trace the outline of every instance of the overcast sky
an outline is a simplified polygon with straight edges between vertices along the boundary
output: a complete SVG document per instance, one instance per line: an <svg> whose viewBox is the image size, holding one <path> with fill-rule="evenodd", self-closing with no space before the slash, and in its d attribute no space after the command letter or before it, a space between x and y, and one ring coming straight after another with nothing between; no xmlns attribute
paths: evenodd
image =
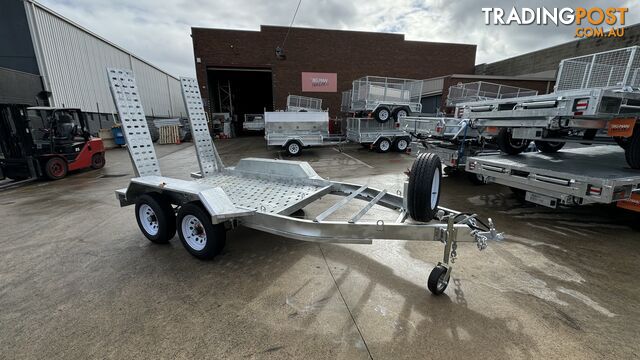
<svg viewBox="0 0 640 360"><path fill-rule="evenodd" d="M627 25L640 22L639 0L609 1L584 0L579 2L568 0L544 1L486 0L425 0L421 1L401 0L303 0L294 26L401 33L405 34L407 40L478 44L476 63L491 62L569 41L574 40L575 26L486 26L482 7L500 7L508 11L513 7L534 7L613 6L630 8L625 20ZM194 75L194 62L190 26L250 30L258 30L260 25L289 25L298 0L119 0L39 0L42 4L174 75Z"/></svg>

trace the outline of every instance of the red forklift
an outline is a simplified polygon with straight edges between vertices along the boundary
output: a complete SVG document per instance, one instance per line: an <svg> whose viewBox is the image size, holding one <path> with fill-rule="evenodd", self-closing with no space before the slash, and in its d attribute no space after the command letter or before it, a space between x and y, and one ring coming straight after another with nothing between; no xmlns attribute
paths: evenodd
<svg viewBox="0 0 640 360"><path fill-rule="evenodd" d="M71 171L88 168L99 169L105 166L105 150L101 138L93 138L88 131L86 114L79 109L67 108L39 107L29 107L17 104L0 104L0 180L6 178L17 180L44 178L52 180L62 179Z"/></svg>

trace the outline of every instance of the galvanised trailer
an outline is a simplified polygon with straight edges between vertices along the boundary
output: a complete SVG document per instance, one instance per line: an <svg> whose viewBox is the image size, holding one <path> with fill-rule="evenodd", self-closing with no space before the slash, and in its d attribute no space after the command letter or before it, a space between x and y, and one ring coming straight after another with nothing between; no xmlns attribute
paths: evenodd
<svg viewBox="0 0 640 360"><path fill-rule="evenodd" d="M397 120L402 116L407 116L413 113L420 113L422 109L421 99L423 83L422 80L403 79L386 77L371 76L367 76L354 80L352 84L351 94L343 93L342 101L349 101L348 112L352 114L356 117L365 117L370 115L378 121L384 123L391 119ZM344 105L340 108L346 108Z"/></svg>
<svg viewBox="0 0 640 360"><path fill-rule="evenodd" d="M265 139L268 147L277 147L283 149L291 156L299 156L304 148L341 145L344 141L344 137L331 135L329 131L329 123L328 112L288 112L279 111L275 112L265 112Z"/></svg>
<svg viewBox="0 0 640 360"><path fill-rule="evenodd" d="M596 144L617 144L625 150L624 155L629 166L635 169L640 169L640 127L637 122L640 114L640 46L636 46L562 60L560 65L554 93L544 95L481 101L457 104L462 111L462 118L470 120L472 127L481 131L490 128L500 128L496 141L502 151L509 154L517 154L525 150L531 140L535 140L538 150L547 153L553 153L559 150L568 142ZM606 138L602 139L595 137L605 131Z"/></svg>
<svg viewBox="0 0 640 360"><path fill-rule="evenodd" d="M347 124L346 137L348 141L361 144L365 147L375 149L377 152L384 153L391 151L402 152L406 151L411 141L409 134L399 127L399 123L390 121L382 123L372 118L347 118Z"/></svg>
<svg viewBox="0 0 640 360"><path fill-rule="evenodd" d="M578 205L594 203L615 203L619 206L640 212L640 172L626 167L622 158L624 150L614 145L601 145L597 146L573 148L550 154L535 152L515 156L503 155L471 157L467 160L466 171L483 176L486 181L501 184L509 187L528 201L553 208L562 205Z"/></svg>
<svg viewBox="0 0 640 360"><path fill-rule="evenodd" d="M220 253L225 244L226 232L238 226L243 226L294 239L324 243L346 243L367 244L377 239L394 240L438 241L444 244L443 260L431 271L427 283L429 290L435 294L441 294L448 284L458 242L473 241L482 250L489 240L500 240L503 236L495 230L491 221L483 222L474 214L461 213L439 206L441 166L438 156L425 154L414 162L409 178L397 194L360 185L323 179L305 162L250 158L241 159L235 167L225 167L219 157L209 134L198 85L196 79L180 78L189 117L194 133L194 141L200 167L199 178L189 181L162 176L153 145L150 138L139 94L132 71L127 70L107 69L110 86L122 124L136 176L125 189L116 190L116 194L121 206L135 205L136 220L142 233L152 242L166 243L177 233L187 252L200 259L211 259ZM303 219L292 216L296 211L322 206L314 202L329 194L343 197L338 202ZM360 200L362 205L356 213L336 219L335 214L347 204ZM388 209L384 215L376 215L377 219L366 221L367 213L375 206Z"/></svg>
<svg viewBox="0 0 640 360"><path fill-rule="evenodd" d="M400 128L410 135L412 140L410 147L410 153L415 156L425 153L432 153L438 155L444 167L444 172L464 171L467 158L471 156L483 156L496 155L500 153L495 144L485 137L481 137L479 132L469 126L469 121L460 118L444 117L411 116L413 117L401 117L400 122ZM485 183L484 178L479 174L468 173L468 178L473 184L480 185Z"/></svg>

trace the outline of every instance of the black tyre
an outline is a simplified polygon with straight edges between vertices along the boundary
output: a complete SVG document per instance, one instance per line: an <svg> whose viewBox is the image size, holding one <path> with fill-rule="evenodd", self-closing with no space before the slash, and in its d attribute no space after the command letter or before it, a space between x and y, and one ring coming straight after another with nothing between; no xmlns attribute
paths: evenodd
<svg viewBox="0 0 640 360"><path fill-rule="evenodd" d="M523 202L526 201L526 190L515 188L513 187L509 187L513 194L516 199Z"/></svg>
<svg viewBox="0 0 640 360"><path fill-rule="evenodd" d="M97 153L92 156L91 161L91 168L94 169L100 169L104 167L105 165L105 154L103 153Z"/></svg>
<svg viewBox="0 0 640 360"><path fill-rule="evenodd" d="M404 107L402 107L394 109L392 115L394 120L399 121L400 117L405 116L410 116L410 111L409 109Z"/></svg>
<svg viewBox="0 0 640 360"><path fill-rule="evenodd" d="M191 202L184 205L179 210L176 222L178 230L179 237L183 245L188 252L195 257L202 260L210 260L220 253L224 247L226 240L226 232L224 224L211 224L211 217L207 211L198 203Z"/></svg>
<svg viewBox="0 0 640 360"><path fill-rule="evenodd" d="M52 157L45 163L44 168L44 172L47 178L51 180L58 180L63 178L67 176L68 171L68 167L67 162L63 159L59 157Z"/></svg>
<svg viewBox="0 0 640 360"><path fill-rule="evenodd" d="M382 123L386 123L391 117L391 113L388 107L380 106L373 112L373 116L378 122Z"/></svg>
<svg viewBox="0 0 640 360"><path fill-rule="evenodd" d="M439 158L436 154L428 153L419 154L414 162L410 171L407 196L408 198L408 208L411 218L417 221L426 222L431 221L435 216L437 211L440 196L441 170L441 162Z"/></svg>
<svg viewBox="0 0 640 360"><path fill-rule="evenodd" d="M302 144L298 141L289 141L285 146L286 153L290 156L298 156L301 154L302 148Z"/></svg>
<svg viewBox="0 0 640 360"><path fill-rule="evenodd" d="M393 141L392 148L393 150L397 152L405 152L407 149L409 145L409 139L404 137L399 137L401 138L397 138Z"/></svg>
<svg viewBox="0 0 640 360"><path fill-rule="evenodd" d="M484 178L485 177L479 174L468 172L467 175L468 180L473 184L476 185L485 185L486 183Z"/></svg>
<svg viewBox="0 0 640 360"><path fill-rule="evenodd" d="M554 153L558 151L564 147L565 146L565 142L555 142L536 140L535 143L538 150L544 153Z"/></svg>
<svg viewBox="0 0 640 360"><path fill-rule="evenodd" d="M513 139L511 129L507 128L501 129L496 138L496 142L500 150L506 153L511 155L515 155L520 153L524 151L528 147L529 141L522 139Z"/></svg>
<svg viewBox="0 0 640 360"><path fill-rule="evenodd" d="M447 269L441 265L437 265L431 272L428 279L427 284L428 289L435 295L441 295L446 289L448 285L450 278L447 274Z"/></svg>
<svg viewBox="0 0 640 360"><path fill-rule="evenodd" d="M163 244L169 242L174 236L176 232L175 211L167 199L163 195L156 193L149 193L141 196L137 199L135 206L136 219L140 229L147 239L155 243Z"/></svg>
<svg viewBox="0 0 640 360"><path fill-rule="evenodd" d="M375 150L379 153L386 153L390 151L392 144L390 140L386 138L381 138L376 142L375 146Z"/></svg>
<svg viewBox="0 0 640 360"><path fill-rule="evenodd" d="M613 138L618 145L622 148L626 150L628 147L630 143L631 138L619 137L613 137Z"/></svg>
<svg viewBox="0 0 640 360"><path fill-rule="evenodd" d="M625 154L626 160L629 166L634 169L640 169L640 124L636 123L633 133L629 140L627 148L625 150Z"/></svg>

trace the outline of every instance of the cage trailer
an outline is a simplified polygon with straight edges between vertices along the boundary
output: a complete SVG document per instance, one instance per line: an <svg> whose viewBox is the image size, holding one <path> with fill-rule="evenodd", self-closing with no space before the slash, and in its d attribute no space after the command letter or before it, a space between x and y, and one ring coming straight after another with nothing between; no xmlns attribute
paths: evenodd
<svg viewBox="0 0 640 360"><path fill-rule="evenodd" d="M597 146L565 149L559 152L550 154L535 152L528 153L517 156L502 155L471 157L466 161L466 171L483 176L486 181L508 186L527 201L552 208L562 205L570 206L597 203L606 204L615 203L617 206L640 212L640 172L627 166L622 158L624 150L614 145L601 145Z"/></svg>
<svg viewBox="0 0 640 360"><path fill-rule="evenodd" d="M196 79L184 78L180 79L189 119L194 130L194 143L200 167L198 177L188 181L162 176L154 148L149 135L144 113L133 74L130 70L107 69L111 89L124 131L136 176L130 182L127 188L116 190L116 196L122 206L135 205L136 220L144 236L154 243L166 243L177 233L183 245L190 254L199 259L210 259L219 254L224 246L227 230L242 226L294 239L322 243L344 243L367 244L375 240L395 240L438 241L444 244L444 257L431 272L427 281L428 289L434 294L440 294L447 288L459 241L474 242L479 249L485 249L488 241L502 239L491 221L483 222L474 214L462 213L439 206L441 170L440 160L434 155L425 155L415 161L409 178L397 194L360 185L322 179L307 162L250 158L241 159L235 167L224 167L209 134L198 85ZM340 200L309 219L292 216L295 212L308 207L321 198L329 194L341 196ZM347 204L361 200L361 207L356 213L336 220L334 214ZM374 205L388 209L389 219L365 220L368 212Z"/></svg>
<svg viewBox="0 0 640 360"><path fill-rule="evenodd" d="M352 81L352 88L350 92L343 92L341 110L345 111L351 114L355 117L366 117L371 116L379 122L384 123L392 119L396 121L402 116L407 116L413 113L420 113L422 109L421 99L423 84L422 80L404 79L387 77L371 76L365 76ZM348 105L344 103L348 101Z"/></svg>
<svg viewBox="0 0 640 360"><path fill-rule="evenodd" d="M534 140L538 149L546 153L553 153L561 149L567 142L597 144L617 144L625 150L623 154L629 166L635 169L640 169L640 128L638 124L640 116L640 45L563 60L560 64L555 92L550 94L503 99L493 99L459 104L456 113L462 112L462 118L470 120L473 127L479 130L497 128L499 132L496 141L502 151L513 155L521 153L527 148L530 141Z"/></svg>

